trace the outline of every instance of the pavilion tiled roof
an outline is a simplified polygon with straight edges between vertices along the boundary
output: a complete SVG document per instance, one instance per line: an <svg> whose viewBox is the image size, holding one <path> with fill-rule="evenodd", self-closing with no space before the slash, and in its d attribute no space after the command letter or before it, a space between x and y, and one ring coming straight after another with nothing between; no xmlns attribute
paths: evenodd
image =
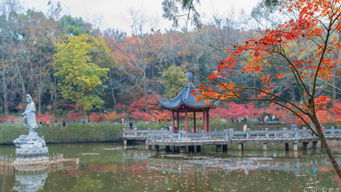
<svg viewBox="0 0 341 192"><path fill-rule="evenodd" d="M197 89L196 88L193 84L192 82L188 82L185 88L183 88L179 94L175 97L169 100L159 100L159 102L164 108L169 109L178 109L182 107L185 107L195 109L200 109L211 108L217 105L218 105L219 101L211 101L205 102L207 101L202 100L199 102L197 101L198 93L197 95L193 95L193 90Z"/></svg>

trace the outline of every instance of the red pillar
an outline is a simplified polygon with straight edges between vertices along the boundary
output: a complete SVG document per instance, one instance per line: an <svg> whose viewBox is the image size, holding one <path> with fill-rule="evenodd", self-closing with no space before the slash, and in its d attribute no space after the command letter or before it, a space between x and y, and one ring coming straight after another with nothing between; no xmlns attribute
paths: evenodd
<svg viewBox="0 0 341 192"><path fill-rule="evenodd" d="M180 120L179 112L177 112L177 130L175 131L179 132L180 129L179 124L179 118Z"/></svg>
<svg viewBox="0 0 341 192"><path fill-rule="evenodd" d="M206 115L207 115L206 120L207 126L206 124L207 128L207 132L211 131L210 130L209 116L209 110L207 110Z"/></svg>
<svg viewBox="0 0 341 192"><path fill-rule="evenodd" d="M194 120L193 125L194 130L193 131L194 133L198 132L196 130L196 112L194 112L193 117Z"/></svg>
<svg viewBox="0 0 341 192"><path fill-rule="evenodd" d="M175 124L174 121L174 111L172 111L172 127L171 131L173 134L175 130L174 129Z"/></svg>
<svg viewBox="0 0 341 192"><path fill-rule="evenodd" d="M206 132L206 114L204 110L203 113L203 132Z"/></svg>
<svg viewBox="0 0 341 192"><path fill-rule="evenodd" d="M185 132L188 133L188 123L187 112L185 112L185 119L184 124L185 128Z"/></svg>

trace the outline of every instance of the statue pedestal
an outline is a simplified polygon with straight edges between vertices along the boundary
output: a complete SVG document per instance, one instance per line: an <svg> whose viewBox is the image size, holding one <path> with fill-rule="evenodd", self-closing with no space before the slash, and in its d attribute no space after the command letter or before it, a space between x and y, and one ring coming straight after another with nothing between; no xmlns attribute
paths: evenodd
<svg viewBox="0 0 341 192"><path fill-rule="evenodd" d="M49 163L48 153L48 149L46 145L46 143L43 138L40 137L36 132L32 131L27 135L22 135L18 138L14 140L14 144L16 145L16 160L12 163L17 164L41 164L45 162Z"/></svg>

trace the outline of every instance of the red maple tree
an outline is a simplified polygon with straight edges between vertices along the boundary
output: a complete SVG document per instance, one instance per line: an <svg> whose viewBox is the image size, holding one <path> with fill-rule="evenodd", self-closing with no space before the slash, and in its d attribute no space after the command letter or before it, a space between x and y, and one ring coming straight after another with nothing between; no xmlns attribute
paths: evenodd
<svg viewBox="0 0 341 192"><path fill-rule="evenodd" d="M238 118L242 118L247 117L254 118L262 115L259 113L259 109L257 109L254 103L245 104L229 103L214 109L213 109L210 116L214 119L215 118L221 118L237 120Z"/></svg>
<svg viewBox="0 0 341 192"><path fill-rule="evenodd" d="M158 100L158 96L155 94L149 94L151 95L147 95L147 97L142 96L141 98L134 102L130 104L127 111L130 113L130 117L139 120L150 121L154 120L155 122L156 120L163 121L169 120L170 116L171 115L167 112L161 109Z"/></svg>
<svg viewBox="0 0 341 192"><path fill-rule="evenodd" d="M341 179L341 170L336 161L327 143L324 135L322 131L321 120L318 114L326 115L326 112L320 112L327 110L326 106L330 101L330 96L324 94L317 86L319 79L329 79L333 74L336 64L339 64L341 60L334 56L334 52L340 50L341 46L339 38L334 33L341 33L341 5L340 0L287 0L282 6L282 12L296 14L296 16L273 29L265 31L265 35L260 38L248 40L241 46L236 45L226 50L228 57L218 65L217 71L211 74L209 78L213 85L203 86L196 91L200 92L198 99L216 99L228 101L242 100L243 101L268 101L288 110L295 115L309 128L318 136L333 166ZM226 79L233 74L233 70L237 70L236 66L242 62L244 57L246 64L240 69L245 73L251 72L262 76L260 79L263 84L259 87L244 86L241 82L235 83L226 83ZM296 80L293 86L297 86L300 93L301 103L289 100L283 96L281 92L275 90L275 85L280 83L284 76L291 76ZM308 44L311 54L307 57L299 57L295 52L291 52L289 45L293 43L299 47L303 47ZM258 92L257 97L249 96L253 94L244 94L249 91ZM269 73L269 68L275 69L277 74ZM279 62L272 62L273 57L281 60ZM311 128L310 123L314 124L315 129ZM341 74L340 71L335 71L337 75ZM252 59L246 60L246 55Z"/></svg>

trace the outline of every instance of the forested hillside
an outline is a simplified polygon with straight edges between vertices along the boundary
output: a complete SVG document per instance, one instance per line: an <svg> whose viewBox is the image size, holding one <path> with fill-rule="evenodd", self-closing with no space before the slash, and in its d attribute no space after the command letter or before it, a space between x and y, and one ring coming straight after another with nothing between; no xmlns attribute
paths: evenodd
<svg viewBox="0 0 341 192"><path fill-rule="evenodd" d="M151 29L146 32L142 31L144 23L133 23L133 32L128 34L114 29L99 29L79 18L60 14L62 7L50 3L48 14L31 10L25 10L19 9L17 4L6 2L1 5L0 26L0 105L2 116L17 112L23 109L22 100L26 93L31 94L36 103L38 113L62 114L68 110L94 112L114 111L149 112L151 105L157 105L157 98L172 98L186 81L184 72L192 72L194 76L194 84L199 85L206 82L208 77L226 57L225 49L234 44L238 44L247 39L256 38L263 33L258 27L243 28L246 24L237 19L229 18L215 18L211 23L192 30L183 30L177 29L166 31ZM339 85L341 81L336 72L340 70L340 65L336 66L331 79L319 79L318 85L323 93L331 96L334 102L341 98ZM294 76L283 74L282 84L275 84L274 88L281 92L285 98L298 102L300 98L297 86L291 86L295 83ZM241 70L235 70L240 71L229 78L226 82L242 81L247 85L257 87L262 83L262 73L245 73ZM290 48L296 51L299 57L310 57L309 44L304 47L298 47L293 43ZM257 14L253 11L252 24L250 19L250 26L257 24ZM266 74L276 75L277 70L269 69ZM274 56L271 62L283 62ZM230 67L243 68L243 64ZM139 103L138 109L134 109L134 104ZM166 116L159 111L158 115ZM334 53L335 57L339 57L338 53ZM225 116L218 113L216 116ZM263 105L255 102L257 106Z"/></svg>

